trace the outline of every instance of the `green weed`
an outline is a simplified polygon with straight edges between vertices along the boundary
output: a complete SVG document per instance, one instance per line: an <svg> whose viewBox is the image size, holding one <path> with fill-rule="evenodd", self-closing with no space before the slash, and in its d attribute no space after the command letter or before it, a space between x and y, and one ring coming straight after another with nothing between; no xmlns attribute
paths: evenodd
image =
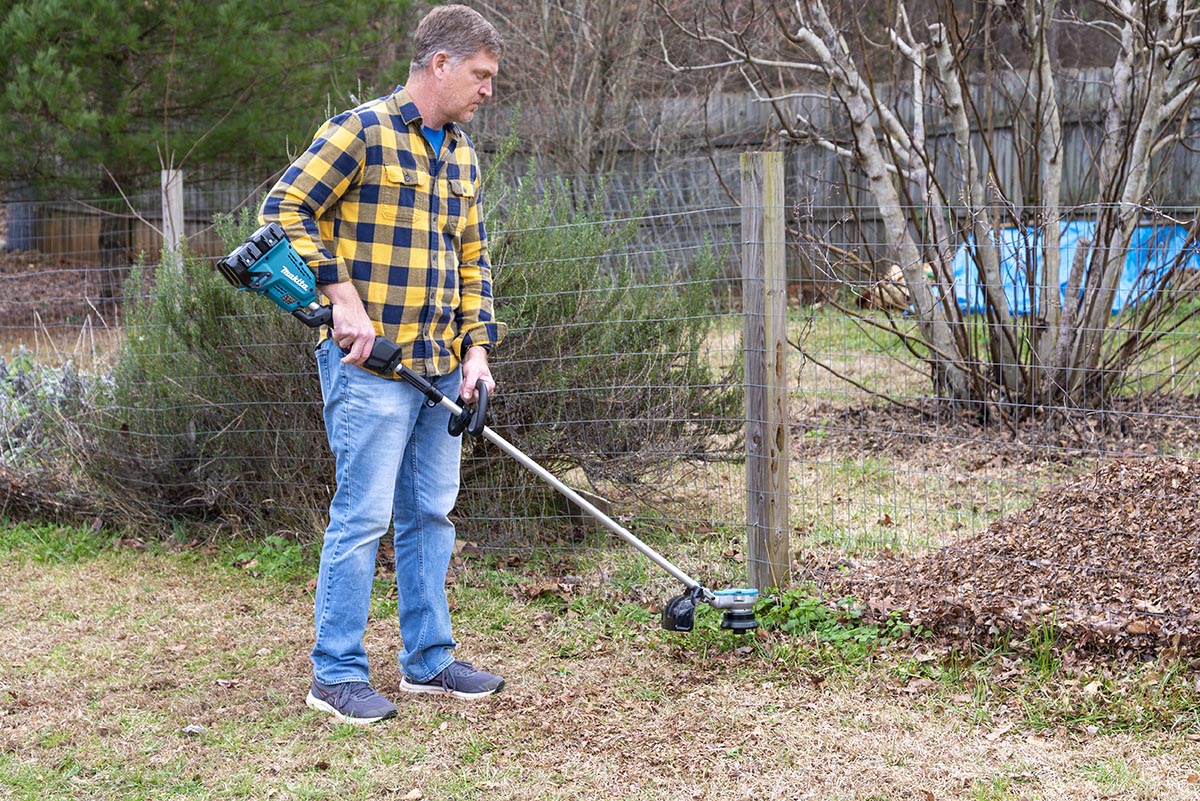
<svg viewBox="0 0 1200 801"><path fill-rule="evenodd" d="M967 797L973 801L1015 801L1023 796L1019 785L1028 779L1005 774L984 779L975 779L968 789Z"/></svg>
<svg viewBox="0 0 1200 801"><path fill-rule="evenodd" d="M484 760L487 754L493 752L496 748L495 744L485 737L469 734L460 753L460 760L466 764L477 764Z"/></svg>
<svg viewBox="0 0 1200 801"><path fill-rule="evenodd" d="M1078 774L1099 785L1105 794L1126 793L1137 788L1139 782L1136 770L1125 761L1118 759L1110 759L1097 762L1086 763L1078 768Z"/></svg>
<svg viewBox="0 0 1200 801"><path fill-rule="evenodd" d="M110 546L111 540L83 528L66 526L33 524L22 522L0 521L0 550L7 551L22 559L28 558L40 563L75 564L95 557Z"/></svg>
<svg viewBox="0 0 1200 801"><path fill-rule="evenodd" d="M236 546L236 551L233 557L234 565L252 575L285 582L300 581L306 580L316 574L316 554L301 544L278 535L270 535L257 542L242 542Z"/></svg>
<svg viewBox="0 0 1200 801"><path fill-rule="evenodd" d="M913 628L896 613L880 624L865 622L866 609L858 600L850 597L842 598L831 604L808 584L764 597L759 603L756 612L762 626L796 637L806 637L820 645L827 646L852 661L866 658L881 642L909 637L914 633Z"/></svg>
<svg viewBox="0 0 1200 801"><path fill-rule="evenodd" d="M1044 677L1049 678L1058 673L1061 666L1061 650L1060 635L1058 627L1053 619L1046 619L1038 623L1034 628L1029 637L1031 648L1032 662L1039 674Z"/></svg>

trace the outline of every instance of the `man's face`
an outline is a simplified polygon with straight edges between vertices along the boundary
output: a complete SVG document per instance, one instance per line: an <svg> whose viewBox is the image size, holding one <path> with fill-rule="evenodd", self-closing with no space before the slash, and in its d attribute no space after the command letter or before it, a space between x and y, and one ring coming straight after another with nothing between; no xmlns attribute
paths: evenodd
<svg viewBox="0 0 1200 801"><path fill-rule="evenodd" d="M498 71L498 59L486 51L482 51L456 64L448 60L444 62L444 70L440 84L440 95L445 115L450 120L461 123L470 121L481 104L492 95L492 82Z"/></svg>

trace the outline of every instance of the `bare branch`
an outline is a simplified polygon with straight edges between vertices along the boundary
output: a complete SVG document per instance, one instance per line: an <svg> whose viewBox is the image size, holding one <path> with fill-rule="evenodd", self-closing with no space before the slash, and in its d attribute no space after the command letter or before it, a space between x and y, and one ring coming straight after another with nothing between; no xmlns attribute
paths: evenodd
<svg viewBox="0 0 1200 801"><path fill-rule="evenodd" d="M1134 16L1134 4L1124 0L1094 0L1095 4L1131 28L1136 31L1143 31L1145 26L1142 19Z"/></svg>
<svg viewBox="0 0 1200 801"><path fill-rule="evenodd" d="M873 390L860 382L837 370L830 365L820 360L804 349L801 342L788 339L788 343L799 353L805 361L827 372L834 377L858 389L866 394L880 399L886 402L914 413L922 413L920 408L898 400L891 394Z"/></svg>
<svg viewBox="0 0 1200 801"><path fill-rule="evenodd" d="M914 35L906 0L896 1L894 19L873 28L834 25L825 0L768 4L785 47L764 49L748 22L764 20L753 11L733 25L724 2L711 30L698 20L687 34L712 55L703 67L737 69L758 101L769 103L790 140L835 155L846 182L851 172L873 196L886 248L873 239L861 271L870 276L882 259L900 266L918 331L890 332L906 343L917 335L939 391L989 404L1030 404L1051 396L1091 404L1091 392L1112 382L1094 374L1102 354L1110 354L1112 301L1127 247L1154 183L1159 155L1182 140L1200 81L1200 3L1181 0L1079 0L1063 12L1057 0L1009 2L1002 18L1019 28L1013 59L989 37L1000 17L990 3L984 19L960 30L955 4L943 3L924 40ZM1065 139L1054 26L1082 27L1119 42L1102 98L1103 119L1088 178L1097 188L1095 247L1084 246L1070 265L1060 263L1060 225L1069 215L1088 216L1089 207L1063 208ZM1007 264L999 246L1002 225L1026 226L1037 255L1024 260L1032 316L1019 316L1009 306ZM970 320L960 311L953 292L952 253L965 233L973 239L985 302L984 315ZM814 76L823 77L836 127L808 109L813 92L802 83ZM947 202L945 140L952 135L951 181L961 185L965 202L960 209ZM982 51L991 83L981 92L971 66ZM887 81L875 79L872 66L886 65ZM1067 273L1067 303L1061 301L1061 274ZM1148 338L1125 345L1135 352ZM932 263L932 278L926 279L926 258ZM788 60L788 47L802 54Z"/></svg>

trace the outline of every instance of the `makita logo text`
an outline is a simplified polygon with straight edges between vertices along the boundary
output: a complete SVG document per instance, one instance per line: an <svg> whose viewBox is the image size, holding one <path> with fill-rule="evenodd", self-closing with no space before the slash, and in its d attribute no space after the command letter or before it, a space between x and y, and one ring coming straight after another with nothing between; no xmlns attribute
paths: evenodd
<svg viewBox="0 0 1200 801"><path fill-rule="evenodd" d="M282 274L289 279L303 291L307 292L310 288L306 280L303 279L289 270L285 265L281 269Z"/></svg>

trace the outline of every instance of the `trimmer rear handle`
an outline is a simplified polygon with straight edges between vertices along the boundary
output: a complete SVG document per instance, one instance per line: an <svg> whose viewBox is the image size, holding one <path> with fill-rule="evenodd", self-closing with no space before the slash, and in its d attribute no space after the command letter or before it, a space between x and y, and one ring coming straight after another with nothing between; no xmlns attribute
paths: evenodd
<svg viewBox="0 0 1200 801"><path fill-rule="evenodd" d="M292 310L292 315L307 326L313 328L324 326L332 326L333 322L332 317L332 306L325 306L319 305L315 308L299 309Z"/></svg>

